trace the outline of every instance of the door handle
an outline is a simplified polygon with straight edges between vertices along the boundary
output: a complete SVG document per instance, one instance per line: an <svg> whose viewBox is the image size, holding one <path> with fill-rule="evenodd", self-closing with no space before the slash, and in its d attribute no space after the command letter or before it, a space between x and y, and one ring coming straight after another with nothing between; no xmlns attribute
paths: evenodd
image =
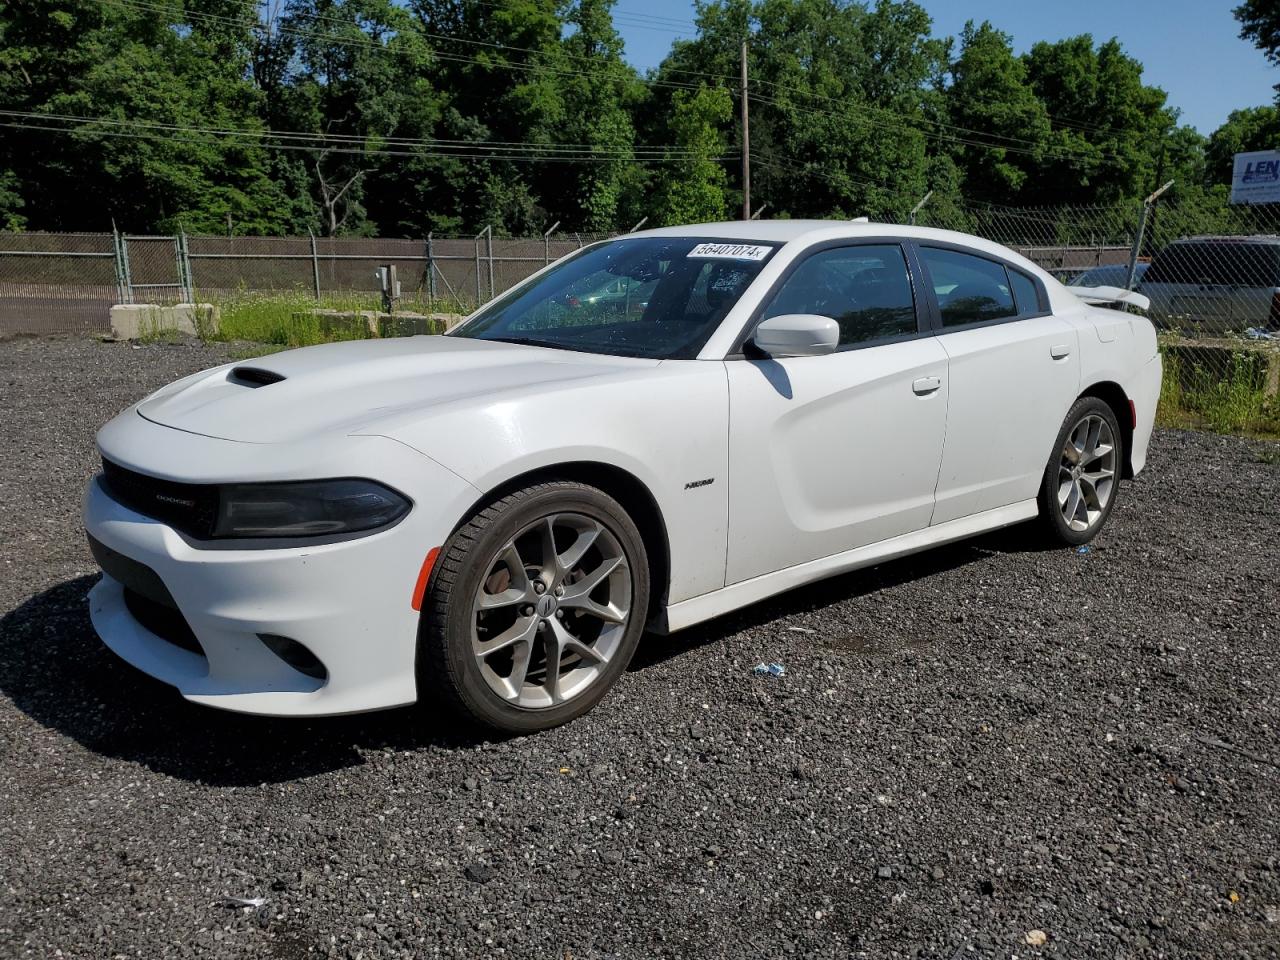
<svg viewBox="0 0 1280 960"><path fill-rule="evenodd" d="M941 385L941 378L934 376L916 379L913 383L912 388L914 393L923 396L929 395L937 391Z"/></svg>
<svg viewBox="0 0 1280 960"><path fill-rule="evenodd" d="M1070 354L1070 347L1066 344L1055 344L1050 347L1050 352L1051 358L1055 360L1067 358Z"/></svg>

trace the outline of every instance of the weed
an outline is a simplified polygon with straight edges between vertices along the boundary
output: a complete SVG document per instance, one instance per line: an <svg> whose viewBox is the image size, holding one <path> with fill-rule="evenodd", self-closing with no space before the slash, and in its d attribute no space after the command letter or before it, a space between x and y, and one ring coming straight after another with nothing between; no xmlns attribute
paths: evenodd
<svg viewBox="0 0 1280 960"><path fill-rule="evenodd" d="M376 336L390 328L387 324L378 322L379 297L368 294L331 295L318 302L311 293L300 288L270 293L241 292L219 301L220 319L216 333L209 331L202 333L203 338L227 341L241 340L288 347L293 347ZM440 301L404 304L405 309L433 312L460 312L462 306Z"/></svg>
<svg viewBox="0 0 1280 960"><path fill-rule="evenodd" d="M1280 436L1280 398L1267 395L1256 355L1234 354L1226 370L1214 370L1205 365L1187 363L1178 355L1166 354L1163 383L1157 411L1157 422L1164 426L1207 429L1220 433Z"/></svg>

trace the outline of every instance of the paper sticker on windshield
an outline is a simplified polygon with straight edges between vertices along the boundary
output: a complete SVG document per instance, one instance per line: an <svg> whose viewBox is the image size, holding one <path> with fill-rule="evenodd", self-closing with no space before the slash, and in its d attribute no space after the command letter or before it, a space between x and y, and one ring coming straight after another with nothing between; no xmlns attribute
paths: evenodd
<svg viewBox="0 0 1280 960"><path fill-rule="evenodd" d="M771 246L741 244L719 243L701 243L696 246L687 254L687 258L718 258L751 261L762 261L773 251Z"/></svg>

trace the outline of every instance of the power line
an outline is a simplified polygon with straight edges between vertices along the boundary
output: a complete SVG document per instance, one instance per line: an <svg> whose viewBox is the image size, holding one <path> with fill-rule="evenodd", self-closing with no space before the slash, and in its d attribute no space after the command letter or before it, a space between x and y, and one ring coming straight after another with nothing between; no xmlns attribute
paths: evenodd
<svg viewBox="0 0 1280 960"><path fill-rule="evenodd" d="M185 146L218 146L213 143L198 143L177 134L224 136L250 135L259 138L256 145L264 149L314 153L370 156L442 159L495 160L521 162L600 162L605 163L638 160L646 162L674 162L688 158L679 154L632 157L625 154L603 155L596 153L569 154L529 152L502 154L428 149L429 141L414 149L374 147L358 147L350 144L308 143L285 137L283 143L261 138L278 135L274 130L257 133L171 125L154 125L163 129L115 129L91 131L94 136L145 140ZM0 120L0 127L30 131L70 134L78 133L77 127ZM77 118L80 128L101 122L96 118ZM726 161L733 158L723 156L711 158L719 161ZM0 111L0 116L12 116L12 111ZM64 117L53 122L69 122Z"/></svg>
<svg viewBox="0 0 1280 960"><path fill-rule="evenodd" d="M131 128L143 128L167 132L194 132L216 136L266 138L303 142L317 150L324 150L331 144L368 147L370 141L397 146L432 147L445 151L456 148L475 150L482 147L498 151L531 152L548 152L631 155L653 153L679 158L695 154L693 150L672 145L614 146L597 144L416 138L318 132L217 128L172 124L155 121L7 110L0 109L0 116L41 121L61 121L79 124L95 124Z"/></svg>

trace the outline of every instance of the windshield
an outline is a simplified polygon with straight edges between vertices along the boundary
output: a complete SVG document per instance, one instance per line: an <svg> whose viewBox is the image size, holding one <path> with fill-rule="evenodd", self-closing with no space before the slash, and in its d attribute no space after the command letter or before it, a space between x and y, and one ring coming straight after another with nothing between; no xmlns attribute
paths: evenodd
<svg viewBox="0 0 1280 960"><path fill-rule="evenodd" d="M659 359L692 359L775 251L777 244L668 237L623 238L586 249L530 282L517 286L449 335L598 353Z"/></svg>

